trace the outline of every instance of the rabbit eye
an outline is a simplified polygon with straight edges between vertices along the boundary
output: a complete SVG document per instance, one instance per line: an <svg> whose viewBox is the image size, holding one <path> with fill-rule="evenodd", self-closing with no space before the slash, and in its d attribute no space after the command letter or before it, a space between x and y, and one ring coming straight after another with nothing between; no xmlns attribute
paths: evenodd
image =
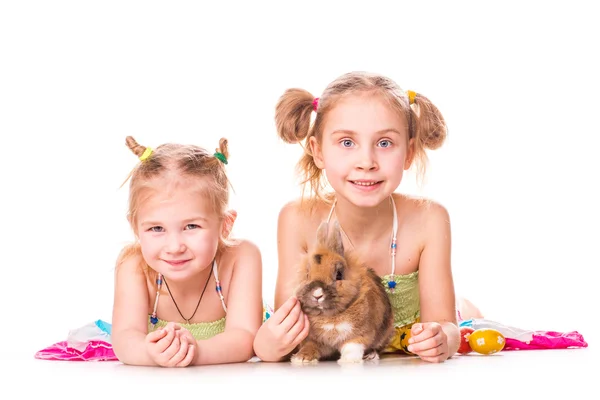
<svg viewBox="0 0 600 400"><path fill-rule="evenodd" d="M338 270L336 273L336 281L342 280L343 279L343 275L341 270Z"/></svg>

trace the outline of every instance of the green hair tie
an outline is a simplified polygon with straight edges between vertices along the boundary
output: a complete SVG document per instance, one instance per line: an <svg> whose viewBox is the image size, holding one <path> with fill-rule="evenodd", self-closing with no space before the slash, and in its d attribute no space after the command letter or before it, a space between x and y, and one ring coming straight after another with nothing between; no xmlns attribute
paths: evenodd
<svg viewBox="0 0 600 400"><path fill-rule="evenodd" d="M226 165L228 164L227 158L226 158L224 154L220 152L213 153L215 154L213 155Z"/></svg>

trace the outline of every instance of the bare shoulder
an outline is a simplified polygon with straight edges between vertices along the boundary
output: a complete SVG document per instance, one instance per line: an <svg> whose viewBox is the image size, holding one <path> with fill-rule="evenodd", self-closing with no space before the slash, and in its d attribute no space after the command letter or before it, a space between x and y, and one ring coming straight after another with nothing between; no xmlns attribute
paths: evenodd
<svg viewBox="0 0 600 400"><path fill-rule="evenodd" d="M249 240L245 239L237 239L236 244L228 249L225 254L233 261L234 266L240 260L256 260L261 258L261 253L260 249L257 244Z"/></svg>
<svg viewBox="0 0 600 400"><path fill-rule="evenodd" d="M279 221L287 224L289 223L294 224L300 222L304 220L312 214L310 207L307 203L300 198L296 198L284 204L279 213Z"/></svg>
<svg viewBox="0 0 600 400"><path fill-rule="evenodd" d="M299 239L303 242L303 246L306 246L307 242L310 244L315 233L319 225L327 216L327 212L330 208L330 206L321 201L312 204L307 200L301 198L297 198L290 201L283 206L279 212L278 225L279 234L290 235Z"/></svg>
<svg viewBox="0 0 600 400"><path fill-rule="evenodd" d="M437 225L442 224L448 224L450 219L448 211L441 203L426 197L410 196L402 194L396 194L394 198L398 202L397 207L399 212L405 211L411 218L415 220L423 226Z"/></svg>
<svg viewBox="0 0 600 400"><path fill-rule="evenodd" d="M142 255L136 251L129 251L126 248L120 255L116 265L115 272L115 276L118 280L120 276L121 277L145 277L144 270L143 272L142 266L144 262Z"/></svg>

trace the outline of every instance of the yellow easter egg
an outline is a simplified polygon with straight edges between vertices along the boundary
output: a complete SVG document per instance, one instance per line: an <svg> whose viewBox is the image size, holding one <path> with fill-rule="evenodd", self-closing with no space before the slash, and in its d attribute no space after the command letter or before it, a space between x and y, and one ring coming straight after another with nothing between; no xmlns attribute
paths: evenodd
<svg viewBox="0 0 600 400"><path fill-rule="evenodd" d="M468 340L472 350L480 354L489 355L501 351L505 345L505 338L498 330L486 328L476 330L471 333Z"/></svg>
<svg viewBox="0 0 600 400"><path fill-rule="evenodd" d="M412 354L408 349L409 344L408 341L411 337L411 331L410 329L406 329L401 333L400 338L400 345L404 352L409 353L407 354Z"/></svg>

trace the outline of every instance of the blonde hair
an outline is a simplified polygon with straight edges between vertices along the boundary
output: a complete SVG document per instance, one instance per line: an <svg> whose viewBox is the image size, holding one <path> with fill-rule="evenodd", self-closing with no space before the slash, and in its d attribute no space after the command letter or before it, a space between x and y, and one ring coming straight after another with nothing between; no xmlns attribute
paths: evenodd
<svg viewBox="0 0 600 400"><path fill-rule="evenodd" d="M140 203L144 201L143 192L152 187L151 182L158 178L165 178L174 181L180 178L203 179L208 178L203 183L208 184L202 186L202 197L209 200L213 210L219 217L220 222L229 216L227 209L229 202L229 181L225 169L224 161L220 159L221 155L227 160L229 156L227 139L221 138L215 154L209 153L206 149L193 145L174 144L170 143L161 145L155 149L151 149L139 144L132 136L126 136L126 146L141 160L128 175L129 184L128 219L135 232ZM119 255L117 262L117 267L126 259L132 256L139 256L142 261L140 243L134 243L124 247ZM226 247L233 245L233 241L221 234L219 240L218 253ZM144 270L148 275L155 275L144 262L143 266ZM221 153L218 158L216 153Z"/></svg>
<svg viewBox="0 0 600 400"><path fill-rule="evenodd" d="M321 143L324 123L329 111L345 96L360 93L369 93L378 94L388 101L391 107L404 117L408 125L409 138L414 138L414 159L417 166L417 177L424 178L427 161L426 149L434 150L440 147L446 139L447 129L445 121L440 111L430 100L421 94L415 93L413 99L392 80L384 76L366 72L350 72L339 77L330 83L318 99L306 90L297 88L287 89L279 99L276 106L275 121L278 134L286 143L300 143L305 140L304 153L297 165L297 172L301 175L303 188L309 185L313 200L319 199L330 203L331 197L323 195L326 183L321 170L315 163L308 142L311 137L315 137L318 143ZM314 120L311 126L312 111L317 111Z"/></svg>

